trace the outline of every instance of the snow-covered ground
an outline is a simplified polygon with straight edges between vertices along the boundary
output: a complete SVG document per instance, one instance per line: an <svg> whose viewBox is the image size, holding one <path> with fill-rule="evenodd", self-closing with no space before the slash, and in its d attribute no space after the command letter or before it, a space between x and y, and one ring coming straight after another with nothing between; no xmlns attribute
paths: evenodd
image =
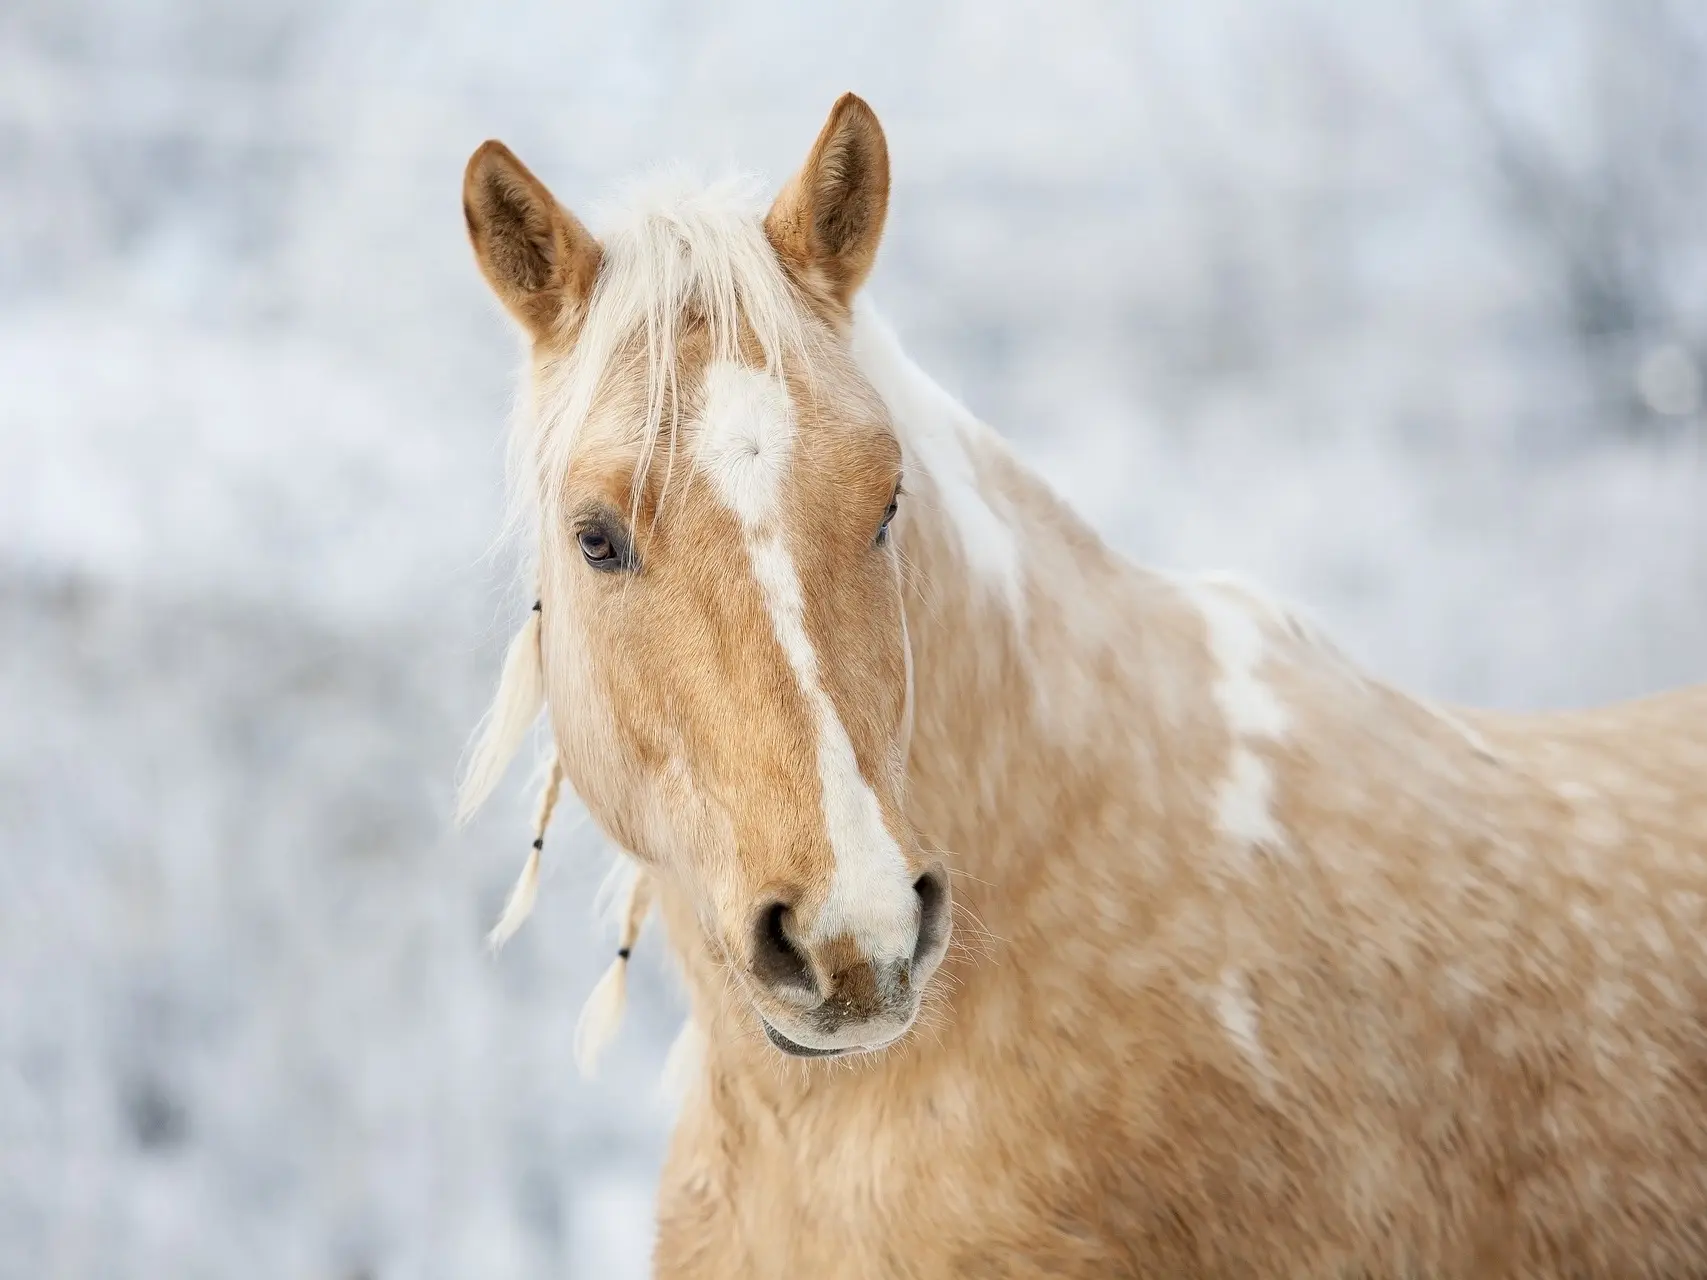
<svg viewBox="0 0 1707 1280"><path fill-rule="evenodd" d="M842 89L867 95L889 128L897 184L875 292L913 349L1133 555L1161 565L1240 570L1300 602L1378 672L1437 697L1518 707L1587 703L1707 676L1707 15L1686 2L1398 0L1019 5L986 1L585 5L175 0L14 0L0 11L0 1274L58 1277L615 1277L644 1274L651 1186L670 1114L654 1083L680 1008L656 948L644 953L627 1029L599 1082L577 1080L567 1047L575 1011L609 952L589 907L605 856L594 832L559 817L539 915L498 962L479 943L526 846L522 778L464 835L448 831L451 778L515 614L506 561L491 555L515 346L469 260L457 201L462 161L484 136L503 136L577 209L638 167L670 158L787 172Z"/></svg>

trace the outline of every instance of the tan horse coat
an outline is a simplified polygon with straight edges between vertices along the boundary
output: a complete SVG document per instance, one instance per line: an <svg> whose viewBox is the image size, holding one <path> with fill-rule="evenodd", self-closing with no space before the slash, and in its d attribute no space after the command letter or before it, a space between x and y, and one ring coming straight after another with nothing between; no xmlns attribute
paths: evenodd
<svg viewBox="0 0 1707 1280"><path fill-rule="evenodd" d="M786 1059L758 1031L753 993L709 907L606 761L623 748L623 706L591 714L580 693L615 686L617 703L650 697L648 678L713 612L651 617L645 635L554 632L597 585L544 521L547 689L566 771L598 819L650 866L701 1042L661 1185L656 1267L660 1277L1707 1276L1707 687L1587 713L1527 717L1441 711L1369 679L1306 625L1242 586L1146 573L1117 556L1000 443L909 363L874 314L842 310L875 253L888 174L874 117L843 102L827 130L832 180L882 191L845 227L809 206L766 224L796 288L880 399L906 472L896 530L914 694L899 804L925 855L944 857L952 877L957 932L917 1027L885 1050L826 1062ZM469 221L487 278L534 339L540 397L580 336L587 282L612 269L597 245L506 152L484 149L470 166ZM689 496L679 506L678 544L710 557L739 530ZM635 459L608 441L596 455L613 504L629 491ZM615 639L645 651L624 686L593 672ZM814 266L810 236L845 230L863 257ZM807 752L806 732L754 726L754 753ZM881 508L894 463L869 455L858 501ZM858 702L861 687L838 665L825 676L839 709ZM804 404L802 433L836 431L838 418ZM706 366L703 350L679 370L685 398ZM614 626L620 605L598 604L587 626ZM811 163L784 198L827 179ZM865 134L838 142L831 127L852 120ZM808 608L835 583L807 580Z"/></svg>
<svg viewBox="0 0 1707 1280"><path fill-rule="evenodd" d="M1686 1276L1707 1270L1707 687L1584 714L1447 716L1369 679L1298 623L1237 587L1166 579L1124 563L987 433L972 436L979 484L1024 546L1021 620L970 575L939 501L921 493L904 534L919 702L908 789L915 824L953 854L956 896L981 934L948 962L948 993L925 1030L882 1058L829 1068L778 1063L697 945L692 916L666 894L668 922L709 1044L662 1180L660 1276Z"/></svg>

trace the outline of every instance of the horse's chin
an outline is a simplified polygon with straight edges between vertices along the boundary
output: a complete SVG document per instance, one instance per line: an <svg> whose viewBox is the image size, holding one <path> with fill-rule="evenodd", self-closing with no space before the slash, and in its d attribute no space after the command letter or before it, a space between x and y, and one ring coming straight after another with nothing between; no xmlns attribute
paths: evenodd
<svg viewBox="0 0 1707 1280"><path fill-rule="evenodd" d="M782 1053L792 1057L806 1059L823 1059L849 1057L880 1051L889 1047L905 1036L911 1025L911 1020L897 1032L872 1042L833 1047L818 1047L802 1044L780 1031L764 1016L760 1014L760 1021L769 1042Z"/></svg>

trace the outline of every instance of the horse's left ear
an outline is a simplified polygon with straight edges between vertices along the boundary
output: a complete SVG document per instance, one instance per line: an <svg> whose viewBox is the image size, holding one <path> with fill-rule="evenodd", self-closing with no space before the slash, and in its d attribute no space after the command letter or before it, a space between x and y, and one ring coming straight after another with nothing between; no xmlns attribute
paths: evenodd
<svg viewBox="0 0 1707 1280"><path fill-rule="evenodd" d="M888 152L882 128L868 104L850 92L836 102L803 167L779 193L765 220L765 231L775 251L805 289L846 314L853 297L871 270L885 223L890 183Z"/></svg>
<svg viewBox="0 0 1707 1280"><path fill-rule="evenodd" d="M495 294L537 343L562 335L565 325L583 311L593 290L603 253L597 241L507 147L492 139L474 151L464 173L463 204L468 233L480 268Z"/></svg>

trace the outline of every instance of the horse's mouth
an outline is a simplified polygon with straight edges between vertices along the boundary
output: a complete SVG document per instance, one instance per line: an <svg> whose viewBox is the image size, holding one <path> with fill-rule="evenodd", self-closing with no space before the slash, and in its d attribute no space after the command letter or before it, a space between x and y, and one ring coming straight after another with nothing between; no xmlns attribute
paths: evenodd
<svg viewBox="0 0 1707 1280"><path fill-rule="evenodd" d="M875 1052L887 1048L901 1038L905 1031L877 1043L852 1045L838 1048L820 1048L803 1045L789 1038L772 1025L768 1019L760 1015L761 1024L769 1041L782 1052L794 1057L819 1059L849 1056Z"/></svg>
<svg viewBox="0 0 1707 1280"><path fill-rule="evenodd" d="M760 1020L767 1036L771 1043L780 1050L792 1056L804 1058L828 1058L861 1051L859 1047L836 1049L814 1048L802 1045L788 1038L779 1031L766 1019L761 1016Z"/></svg>

